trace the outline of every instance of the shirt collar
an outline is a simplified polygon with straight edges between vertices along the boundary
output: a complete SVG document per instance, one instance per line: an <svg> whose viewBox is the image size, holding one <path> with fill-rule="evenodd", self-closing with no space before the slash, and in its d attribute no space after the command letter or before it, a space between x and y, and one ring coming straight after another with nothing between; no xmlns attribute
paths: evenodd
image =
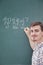
<svg viewBox="0 0 43 65"><path fill-rule="evenodd" d="M43 43L42 41L41 43L38 43L34 46L36 47L32 50L34 50L40 47Z"/></svg>

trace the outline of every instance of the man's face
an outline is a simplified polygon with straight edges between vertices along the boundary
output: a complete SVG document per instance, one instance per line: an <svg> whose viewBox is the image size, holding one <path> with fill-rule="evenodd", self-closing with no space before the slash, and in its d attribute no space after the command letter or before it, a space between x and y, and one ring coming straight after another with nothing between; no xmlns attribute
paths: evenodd
<svg viewBox="0 0 43 65"><path fill-rule="evenodd" d="M37 42L41 41L42 37L42 33L41 28L39 25L35 25L37 26L30 27L30 32L31 40L35 42Z"/></svg>

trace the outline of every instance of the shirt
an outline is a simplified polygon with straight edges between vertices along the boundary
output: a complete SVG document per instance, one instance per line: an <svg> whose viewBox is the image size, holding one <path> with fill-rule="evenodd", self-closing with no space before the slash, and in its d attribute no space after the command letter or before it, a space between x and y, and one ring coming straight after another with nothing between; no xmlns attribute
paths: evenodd
<svg viewBox="0 0 43 65"><path fill-rule="evenodd" d="M38 44L33 51L32 60L32 65L43 65L43 42L42 42Z"/></svg>

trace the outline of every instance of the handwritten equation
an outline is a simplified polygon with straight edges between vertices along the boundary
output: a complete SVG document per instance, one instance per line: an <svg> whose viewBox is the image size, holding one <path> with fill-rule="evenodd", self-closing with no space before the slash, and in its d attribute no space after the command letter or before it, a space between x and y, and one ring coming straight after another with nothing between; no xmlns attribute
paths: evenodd
<svg viewBox="0 0 43 65"><path fill-rule="evenodd" d="M15 29L24 29L24 27L25 27L27 22L29 22L29 17L25 17L21 19L22 18L12 17L14 18L9 17L8 19L8 17L4 17L2 21L3 21L3 24L5 28L6 29L10 28Z"/></svg>

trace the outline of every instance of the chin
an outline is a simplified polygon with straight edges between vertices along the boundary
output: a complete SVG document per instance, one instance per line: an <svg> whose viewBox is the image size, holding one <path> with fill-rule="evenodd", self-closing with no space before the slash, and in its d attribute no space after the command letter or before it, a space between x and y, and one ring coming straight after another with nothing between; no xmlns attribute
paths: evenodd
<svg viewBox="0 0 43 65"><path fill-rule="evenodd" d="M37 40L32 40L33 42L37 42Z"/></svg>

